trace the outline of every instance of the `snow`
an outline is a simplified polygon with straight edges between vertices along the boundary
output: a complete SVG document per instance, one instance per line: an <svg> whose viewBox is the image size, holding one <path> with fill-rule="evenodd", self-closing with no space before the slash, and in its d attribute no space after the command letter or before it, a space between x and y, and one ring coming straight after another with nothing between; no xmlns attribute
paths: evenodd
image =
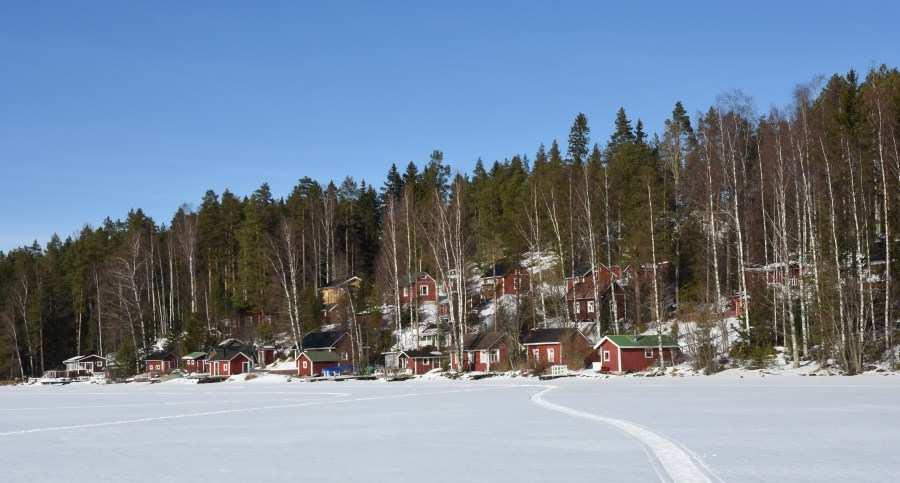
<svg viewBox="0 0 900 483"><path fill-rule="evenodd" d="M573 377L544 382L532 378L500 376L475 381L446 379L436 374L403 382L363 381L300 383L283 376L261 375L248 381L195 385L179 383L0 387L0 467L4 468L3 481L203 481L216 476L247 481L282 480L300 475L307 481L596 481L891 481L900 471L900 460L892 456L899 444L900 376L884 375L818 377L733 370L710 377Z"/></svg>
<svg viewBox="0 0 900 483"><path fill-rule="evenodd" d="M288 371L297 369L297 365L296 361L289 358L281 360L277 360L266 366L266 369L269 370Z"/></svg>
<svg viewBox="0 0 900 483"><path fill-rule="evenodd" d="M496 303L501 307L503 312L512 315L514 315L517 309L517 296L510 294L505 294L496 298ZM492 322L495 310L495 303L494 299L489 299L478 315L486 324Z"/></svg>
<svg viewBox="0 0 900 483"><path fill-rule="evenodd" d="M523 255L522 266L529 270L530 272L535 273L549 271L554 269L558 262L558 257L553 252L547 251L549 252L527 252Z"/></svg>
<svg viewBox="0 0 900 483"><path fill-rule="evenodd" d="M740 331L743 326L743 321L735 317L728 317L719 322L715 322L710 329L710 340L714 346L719 349L719 355L727 355L723 348L732 346L740 340ZM694 347L698 338L696 335L698 328L696 323L692 321L668 321L661 324L660 330L664 334L672 334L672 324L677 322L678 328L678 343L683 353L692 354L696 351ZM657 335L657 328L654 326L643 332L642 335ZM723 326L725 329L725 334L723 338L722 330Z"/></svg>

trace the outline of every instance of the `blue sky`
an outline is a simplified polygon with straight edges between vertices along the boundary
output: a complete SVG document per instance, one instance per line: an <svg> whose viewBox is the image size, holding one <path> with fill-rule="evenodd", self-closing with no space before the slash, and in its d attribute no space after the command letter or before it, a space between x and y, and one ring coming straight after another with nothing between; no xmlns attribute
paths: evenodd
<svg viewBox="0 0 900 483"><path fill-rule="evenodd" d="M127 2L6 2L0 8L0 250L77 232L84 224L122 216L139 206L158 221L167 222L180 203L197 204L206 189L247 194L267 180L277 196L285 196L298 178L307 175L323 181L348 175L380 185L391 162L425 161L432 149L441 149L454 168L468 171L479 157L488 161L535 151L539 143L565 138L572 119L579 110L588 114L596 141L606 141L619 105L656 133L677 99L692 113L708 108L721 92L739 88L754 98L758 111L788 103L793 87L820 74L866 69L877 63L900 66L900 8L896 2L715 2L639 2L640 7L589 2Z"/></svg>

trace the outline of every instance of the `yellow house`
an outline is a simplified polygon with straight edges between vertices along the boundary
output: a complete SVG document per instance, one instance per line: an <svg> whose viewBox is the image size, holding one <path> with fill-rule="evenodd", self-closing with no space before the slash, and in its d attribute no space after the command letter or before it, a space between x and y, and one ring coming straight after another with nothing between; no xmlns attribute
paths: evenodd
<svg viewBox="0 0 900 483"><path fill-rule="evenodd" d="M323 304L326 306L332 305L340 303L345 293L346 287L357 288L360 286L361 278L356 276L352 276L348 278L337 280L330 282L320 290Z"/></svg>

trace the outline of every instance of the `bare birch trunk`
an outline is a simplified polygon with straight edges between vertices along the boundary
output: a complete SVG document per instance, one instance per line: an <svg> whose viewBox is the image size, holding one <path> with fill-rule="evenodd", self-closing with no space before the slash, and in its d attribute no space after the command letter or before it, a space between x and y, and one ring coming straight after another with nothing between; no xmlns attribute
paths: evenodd
<svg viewBox="0 0 900 483"><path fill-rule="evenodd" d="M663 356L662 335L662 323L660 315L660 310L658 286L657 264L655 244L655 230L653 212L653 206L650 185L647 184L650 220L651 249L652 257L653 290L654 294L654 304L653 311L657 330L660 371L665 371L665 361Z"/></svg>

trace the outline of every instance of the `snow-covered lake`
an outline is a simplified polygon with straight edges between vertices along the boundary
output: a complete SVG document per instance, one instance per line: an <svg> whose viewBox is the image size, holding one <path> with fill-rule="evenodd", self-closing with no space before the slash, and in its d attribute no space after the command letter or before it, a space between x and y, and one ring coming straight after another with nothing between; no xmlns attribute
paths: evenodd
<svg viewBox="0 0 900 483"><path fill-rule="evenodd" d="M477 381L418 380L394 383L376 382L275 383L277 378L235 383L205 384L72 385L60 387L0 387L0 480L13 482L196 481L358 481L362 482L559 481L896 481L900 472L900 376L817 377L748 375L742 378L735 376L655 378L566 379L544 382L519 377Z"/></svg>

